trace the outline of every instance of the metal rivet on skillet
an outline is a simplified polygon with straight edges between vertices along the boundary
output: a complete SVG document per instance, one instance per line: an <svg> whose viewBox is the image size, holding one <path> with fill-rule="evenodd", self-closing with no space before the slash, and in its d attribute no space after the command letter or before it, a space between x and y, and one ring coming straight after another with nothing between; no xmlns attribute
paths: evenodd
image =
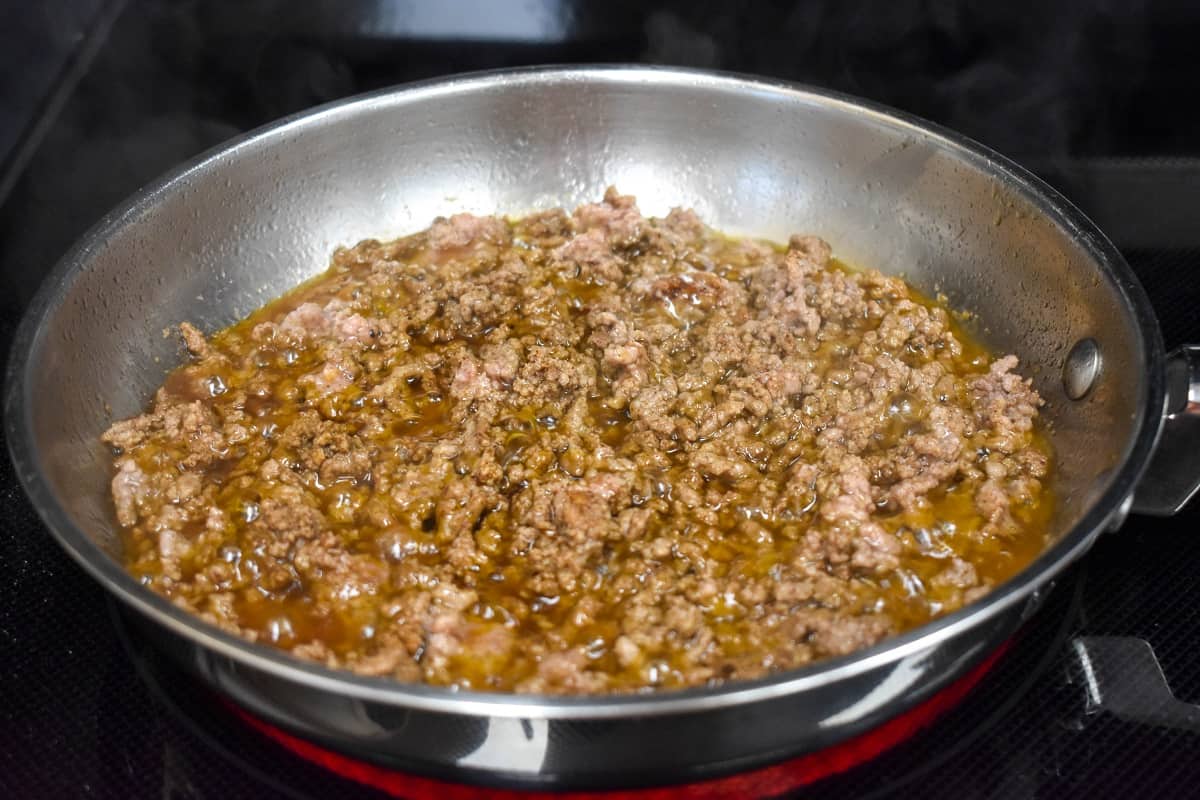
<svg viewBox="0 0 1200 800"><path fill-rule="evenodd" d="M1092 389L1101 370L1102 361L1099 347L1096 341L1089 337L1078 341L1068 353L1063 370L1063 386L1068 397L1073 400L1080 400Z"/></svg>

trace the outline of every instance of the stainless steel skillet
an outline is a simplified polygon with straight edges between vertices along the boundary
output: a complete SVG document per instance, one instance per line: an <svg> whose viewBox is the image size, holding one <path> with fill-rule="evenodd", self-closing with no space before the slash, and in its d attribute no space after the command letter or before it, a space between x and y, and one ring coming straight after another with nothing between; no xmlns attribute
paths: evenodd
<svg viewBox="0 0 1200 800"><path fill-rule="evenodd" d="M879 724L931 694L995 648L1035 609L1059 572L1131 509L1167 514L1184 504L1200 483L1200 447L1192 350L1165 356L1153 312L1121 255L1079 211L1027 172L968 140L909 117L841 96L764 80L681 70L628 67L524 70L452 78L363 96L283 120L211 151L140 192L94 227L57 266L30 307L16 338L6 380L6 432L17 472L52 534L182 664L247 709L309 739L380 763L461 780L540 786L607 786L693 778L743 768L821 747ZM847 260L895 272L979 315L983 339L998 349L1017 353L1047 402L1060 500L1046 552L1017 577L967 608L859 653L765 679L711 689L628 697L558 698L455 692L332 671L219 632L138 585L118 563L108 490L109 458L98 437L112 419L139 412L179 354L161 330L186 319L210 330L223 327L325 266L333 246L423 229L436 216L460 211L516 213L596 199L610 183L635 196L648 214L688 205L717 228L779 239L796 230L822 234Z"/></svg>

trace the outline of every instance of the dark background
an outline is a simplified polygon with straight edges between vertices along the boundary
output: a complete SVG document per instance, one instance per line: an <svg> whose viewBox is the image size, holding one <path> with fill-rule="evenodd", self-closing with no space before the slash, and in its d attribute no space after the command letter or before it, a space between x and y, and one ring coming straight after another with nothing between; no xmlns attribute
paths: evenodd
<svg viewBox="0 0 1200 800"><path fill-rule="evenodd" d="M216 2L145 0L0 0L0 353L42 275L80 233L136 188L172 166L242 131L310 106L376 88L460 71L552 62L647 62L744 71L804 82L871 98L959 130L1030 167L1081 206L1120 246L1151 294L1169 345L1199 340L1200 165L1200 3L1160 0L1084 3L918 2L586 2L567 0L458 0L443 2ZM1042 621L1000 675L954 719L872 766L817 788L825 795L1001 797L1194 796L1200 793L1200 736L1186 725L1147 726L1104 712L1082 691L1071 645L1079 635L1112 634L1150 641L1177 697L1200 702L1200 661L1193 652L1200 630L1192 565L1199 563L1195 511L1169 522L1133 518L1121 533L1105 538L1058 597ZM58 549L38 524L4 459L0 469L0 797L157 797L354 796L356 787L316 775L224 720L206 722L214 733L180 720L179 708L203 708L210 698L178 677L167 678L169 702L149 690L117 636L102 594Z"/></svg>

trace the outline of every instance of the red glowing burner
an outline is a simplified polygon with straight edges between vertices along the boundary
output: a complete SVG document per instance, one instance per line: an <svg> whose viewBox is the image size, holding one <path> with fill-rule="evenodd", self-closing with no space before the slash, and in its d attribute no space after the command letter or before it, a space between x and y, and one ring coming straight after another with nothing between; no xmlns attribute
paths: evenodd
<svg viewBox="0 0 1200 800"><path fill-rule="evenodd" d="M327 750L287 733L238 708L234 711L252 726L297 755L338 775L406 800L619 800L707 800L711 798L778 796L865 763L913 736L962 700L994 665L1008 648L1007 643L961 678L919 705L866 733L823 750L773 765L729 776L673 786L644 789L582 792L527 792L462 785L403 773L367 763Z"/></svg>

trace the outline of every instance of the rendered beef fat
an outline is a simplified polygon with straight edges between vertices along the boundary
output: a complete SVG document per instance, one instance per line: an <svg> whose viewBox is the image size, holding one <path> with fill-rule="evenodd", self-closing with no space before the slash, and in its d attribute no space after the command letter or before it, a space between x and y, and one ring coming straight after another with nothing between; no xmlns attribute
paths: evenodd
<svg viewBox="0 0 1200 800"><path fill-rule="evenodd" d="M330 271L211 338L185 322L179 328L191 360L170 375L145 414L114 424L103 438L115 450L112 496L130 570L155 591L230 632L357 673L485 690L555 693L596 693L706 684L764 675L855 650L967 603L1024 566L1046 543L1048 450L1036 427L1040 400L1011 356L994 358L964 335L950 313L893 276L844 268L821 238L796 236L784 247L718 235L685 209L645 219L632 199L610 190L601 203L514 220L458 214L406 238L337 250Z"/></svg>

